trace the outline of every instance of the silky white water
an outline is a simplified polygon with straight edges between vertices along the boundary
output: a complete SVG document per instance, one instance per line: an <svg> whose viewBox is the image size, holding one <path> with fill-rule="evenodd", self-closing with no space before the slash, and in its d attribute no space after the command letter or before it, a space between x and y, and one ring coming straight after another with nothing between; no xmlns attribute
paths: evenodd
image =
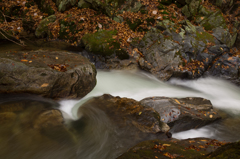
<svg viewBox="0 0 240 159"><path fill-rule="evenodd" d="M225 122L203 127L203 128L181 132L173 134L174 138L182 139L200 137L204 137L213 138L221 140L235 141L240 139L240 135L237 134L239 130L238 125L233 124L240 124L239 116L240 112L240 89L236 86L225 80L214 78L203 78L196 80L191 80L187 81L175 79L168 82L164 82L160 81L153 76L149 74L142 71L111 71L107 72L98 70L97 77L97 84L95 88L86 96L80 100L65 100L60 102L61 106L61 110L67 113L69 117L73 119L77 119L77 111L81 104L87 100L92 97L101 95L105 93L110 94L114 96L118 96L123 97L132 98L136 100L140 100L147 97L155 96L178 97L178 98L185 97L202 97L211 100L214 108L223 109L233 118L225 120Z"/></svg>

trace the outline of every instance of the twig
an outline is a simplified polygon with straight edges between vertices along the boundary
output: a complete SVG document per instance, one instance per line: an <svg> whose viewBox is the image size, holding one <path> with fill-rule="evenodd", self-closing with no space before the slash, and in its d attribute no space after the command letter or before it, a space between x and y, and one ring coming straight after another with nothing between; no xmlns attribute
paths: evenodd
<svg viewBox="0 0 240 159"><path fill-rule="evenodd" d="M2 14L4 18L4 21L7 22L5 17L6 17L4 13L1 11L0 11Z"/></svg>
<svg viewBox="0 0 240 159"><path fill-rule="evenodd" d="M18 45L22 46L26 46L23 41L20 40L20 44L8 38L0 31L0 34L6 38L8 40Z"/></svg>

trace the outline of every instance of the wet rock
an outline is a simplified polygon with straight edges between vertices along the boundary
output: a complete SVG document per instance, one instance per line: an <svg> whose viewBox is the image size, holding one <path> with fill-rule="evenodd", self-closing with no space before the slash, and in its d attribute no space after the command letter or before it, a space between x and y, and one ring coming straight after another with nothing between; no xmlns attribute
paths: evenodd
<svg viewBox="0 0 240 159"><path fill-rule="evenodd" d="M159 114L161 119L159 119L163 122L167 123L170 127L170 132L177 132L187 130L194 128L198 128L211 123L221 118L216 111L214 111L211 103L209 100L201 98L192 97L184 98L178 98L156 97L152 97L150 98L146 98L140 101L142 105L151 107L156 110Z"/></svg>
<svg viewBox="0 0 240 159"><path fill-rule="evenodd" d="M0 93L30 93L40 95L46 97L57 99L62 98L80 98L84 96L91 91L94 87L96 83L96 71L94 66L85 58L79 55L67 52L61 51L51 51L38 50L36 51L20 52L10 53L6 53L0 54L0 84L1 88Z"/></svg>
<svg viewBox="0 0 240 159"><path fill-rule="evenodd" d="M217 148L226 143L224 143L214 140L203 138L199 138L195 139L181 140L172 139L167 141L155 140L151 140L142 142L133 147L123 154L116 159L130 159L135 158L133 159L153 158L157 158L161 159L166 158L195 158L202 157L203 155L213 151Z"/></svg>
<svg viewBox="0 0 240 159"><path fill-rule="evenodd" d="M235 159L240 158L239 150L240 148L240 142L236 142L234 143L230 143L223 146L217 149L217 150L213 152L208 155L206 155L206 157L211 159L216 158L226 159L231 158Z"/></svg>
<svg viewBox="0 0 240 159"><path fill-rule="evenodd" d="M239 57L235 56L231 56L231 55L227 53L222 56L208 69L204 75L207 76L212 75L210 76L220 77L224 79L229 80L234 83L238 85L240 85L239 74L239 65L240 67Z"/></svg>
<svg viewBox="0 0 240 159"><path fill-rule="evenodd" d="M138 102L132 99L116 97L114 97L108 94L101 95L103 96L93 98L89 100L82 105L78 111L78 117L81 117L82 113L81 113L83 108L86 107L94 107L98 109L100 110L98 111L104 111L109 118L113 125L117 126L117 127L136 130L143 133L153 133L153 134L161 132L166 132L170 129L169 128L166 124L160 121L159 120L159 116L157 112L153 109L147 106L143 106Z"/></svg>

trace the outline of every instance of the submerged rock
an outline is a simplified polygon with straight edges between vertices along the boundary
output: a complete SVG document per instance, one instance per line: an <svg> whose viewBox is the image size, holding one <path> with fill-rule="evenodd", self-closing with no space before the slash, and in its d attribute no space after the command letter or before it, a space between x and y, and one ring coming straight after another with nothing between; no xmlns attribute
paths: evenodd
<svg viewBox="0 0 240 159"><path fill-rule="evenodd" d="M4 158L45 158L48 150L52 152L52 156L57 155L57 153L63 155L65 150L61 152L59 151L60 149L75 145L76 141L75 137L73 135L67 128L64 124L64 120L61 112L57 108L59 104L49 99L45 99L37 96L30 95L4 94L0 94L0 147L1 149L0 156Z"/></svg>
<svg viewBox="0 0 240 159"><path fill-rule="evenodd" d="M212 105L210 101L206 99L194 97L184 98L177 98L157 97L149 97L151 98L146 98L140 101L142 105L151 107L157 111L160 115L160 120L166 123L171 127L170 132L176 132L188 130L194 128L198 128L211 123L221 118L215 110L214 112Z"/></svg>
<svg viewBox="0 0 240 159"><path fill-rule="evenodd" d="M50 51L38 50L36 51L19 52L9 53L4 53L0 54L0 93L30 93L40 95L46 97L57 99L62 98L80 98L84 96L92 90L96 84L96 71L94 66L85 58L77 54L61 51Z"/></svg>

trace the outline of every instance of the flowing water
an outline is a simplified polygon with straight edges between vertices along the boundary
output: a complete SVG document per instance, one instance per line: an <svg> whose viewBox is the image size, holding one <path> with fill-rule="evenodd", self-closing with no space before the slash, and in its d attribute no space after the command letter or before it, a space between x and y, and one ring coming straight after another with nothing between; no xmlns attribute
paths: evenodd
<svg viewBox="0 0 240 159"><path fill-rule="evenodd" d="M176 97L180 98L183 97L202 97L208 99L212 102L214 108L220 109L227 118L221 121L205 127L199 129L195 129L183 132L175 133L173 135L174 138L183 139L199 137L205 137L228 141L235 141L240 140L240 134L238 133L240 130L239 123L240 125L240 88L232 84L225 80L214 78L203 78L196 80L191 80L187 81L182 80L174 79L166 83L160 81L153 76L149 74L142 71L134 71L130 72L126 71L112 71L106 72L98 70L97 79L97 84L95 88L85 97L79 101L69 100L64 100L60 102L61 106L61 110L65 112L73 119L77 119L77 111L82 103L92 97L101 95L107 93L116 96L132 98L136 100L140 100L147 97L157 96Z"/></svg>

